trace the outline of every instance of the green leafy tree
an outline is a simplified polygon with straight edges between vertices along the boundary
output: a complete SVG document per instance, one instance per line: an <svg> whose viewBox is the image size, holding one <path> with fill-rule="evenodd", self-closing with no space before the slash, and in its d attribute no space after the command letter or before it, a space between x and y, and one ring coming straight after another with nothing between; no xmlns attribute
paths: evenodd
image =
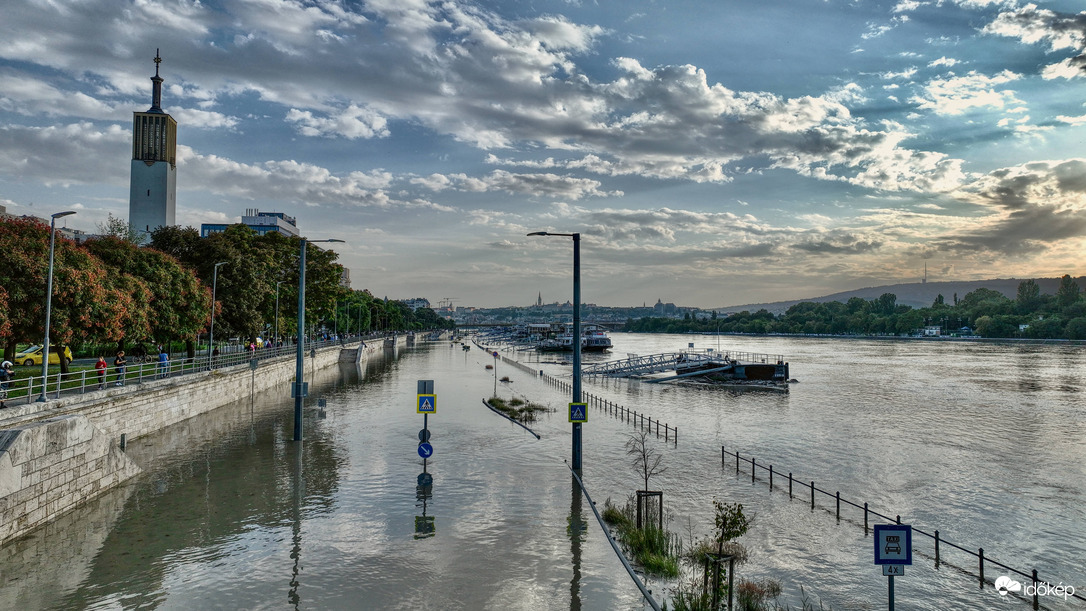
<svg viewBox="0 0 1086 611"><path fill-rule="evenodd" d="M134 319L138 319L142 305L132 298L138 293L128 280L108 273L101 261L69 240L58 235L55 242L55 249L50 334L51 346L61 350L77 338L81 341L112 341L118 339ZM0 271L0 283L7 291L8 326L3 338L5 358L13 361L16 344L41 341L43 334L49 253L50 230L48 225L32 219L15 219L0 223L0 250L6 253L9 262ZM62 360L62 371L67 372L67 363Z"/></svg>
<svg viewBox="0 0 1086 611"><path fill-rule="evenodd" d="M108 213L107 220L96 225L100 236L113 237L134 244L138 244L141 238L140 233L125 220Z"/></svg>
<svg viewBox="0 0 1086 611"><path fill-rule="evenodd" d="M1068 275L1061 276L1059 287L1056 294L1056 298L1057 306L1062 309L1070 307L1079 301L1081 292L1078 283Z"/></svg>
<svg viewBox="0 0 1086 611"><path fill-rule="evenodd" d="M182 339L186 341L190 358L195 356L194 336L206 328L210 318L210 288L201 283L192 270L183 266L175 257L151 248L141 248L132 243L113 236L88 241L84 246L111 268L138 279L150 292L144 302L147 306L147 327L145 335L127 334L128 338L139 340L146 337L160 343Z"/></svg>

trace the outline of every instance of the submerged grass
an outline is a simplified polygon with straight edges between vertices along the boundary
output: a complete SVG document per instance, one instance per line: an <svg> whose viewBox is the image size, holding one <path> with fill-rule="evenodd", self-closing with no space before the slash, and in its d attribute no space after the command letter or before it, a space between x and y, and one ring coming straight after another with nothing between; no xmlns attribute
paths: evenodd
<svg viewBox="0 0 1086 611"><path fill-rule="evenodd" d="M549 411L546 407L523 400L519 398L513 398L507 401L498 397L492 397L486 401L494 408L500 412L513 419L523 423L532 422L536 421L536 413L545 411Z"/></svg>
<svg viewBox="0 0 1086 611"><path fill-rule="evenodd" d="M640 566L649 574L670 578L679 577L679 562L682 551L681 540L665 528L661 528L651 521L638 530L635 520L635 510L629 502L620 509L607 498L602 515L603 519L614 528L618 539L631 559Z"/></svg>

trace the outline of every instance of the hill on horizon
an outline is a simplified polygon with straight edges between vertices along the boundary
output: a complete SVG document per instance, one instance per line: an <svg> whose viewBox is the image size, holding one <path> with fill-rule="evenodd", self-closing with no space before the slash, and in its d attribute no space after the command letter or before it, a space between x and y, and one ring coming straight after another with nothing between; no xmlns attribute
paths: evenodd
<svg viewBox="0 0 1086 611"><path fill-rule="evenodd" d="M873 300L885 293L891 293L897 295L897 304L910 306L914 308L931 307L938 295L942 294L946 303L953 304L955 293L960 301L968 293L981 288L985 288L998 291L1012 299L1016 298L1019 284L1029 278L1009 278L974 281L918 282L864 288L831 294L821 297L716 308L719 313L741 312L745 310L753 312L764 308L774 314L781 314L793 305L804 302L828 302L835 301L846 302L853 297L858 297L868 300ZM1040 288L1041 294L1056 294L1061 278L1034 278ZM1074 280L1083 288L1086 277L1079 277Z"/></svg>

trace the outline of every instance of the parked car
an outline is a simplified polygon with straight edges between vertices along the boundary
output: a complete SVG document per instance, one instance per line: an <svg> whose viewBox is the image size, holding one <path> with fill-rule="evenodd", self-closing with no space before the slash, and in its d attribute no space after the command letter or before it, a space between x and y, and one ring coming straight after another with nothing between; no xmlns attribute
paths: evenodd
<svg viewBox="0 0 1086 611"><path fill-rule="evenodd" d="M17 353L14 360L16 364L27 366L42 365L42 345L35 345ZM56 352L55 348L51 348L49 358L49 363L53 365L60 365L60 355ZM69 347L64 347L64 358L67 363L72 363L73 357Z"/></svg>

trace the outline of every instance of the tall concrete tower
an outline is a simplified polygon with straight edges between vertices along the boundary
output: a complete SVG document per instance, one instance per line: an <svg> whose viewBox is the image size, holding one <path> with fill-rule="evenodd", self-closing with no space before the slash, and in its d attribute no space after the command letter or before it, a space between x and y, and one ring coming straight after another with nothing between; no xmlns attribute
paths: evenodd
<svg viewBox="0 0 1086 611"><path fill-rule="evenodd" d="M145 112L134 112L133 133L133 150L131 168L129 225L138 233L141 242L147 242L151 231L159 227L175 225L176 197L176 121L161 109L161 92L163 79L159 75L159 65L162 61L156 49L156 73L152 78L152 106Z"/></svg>

